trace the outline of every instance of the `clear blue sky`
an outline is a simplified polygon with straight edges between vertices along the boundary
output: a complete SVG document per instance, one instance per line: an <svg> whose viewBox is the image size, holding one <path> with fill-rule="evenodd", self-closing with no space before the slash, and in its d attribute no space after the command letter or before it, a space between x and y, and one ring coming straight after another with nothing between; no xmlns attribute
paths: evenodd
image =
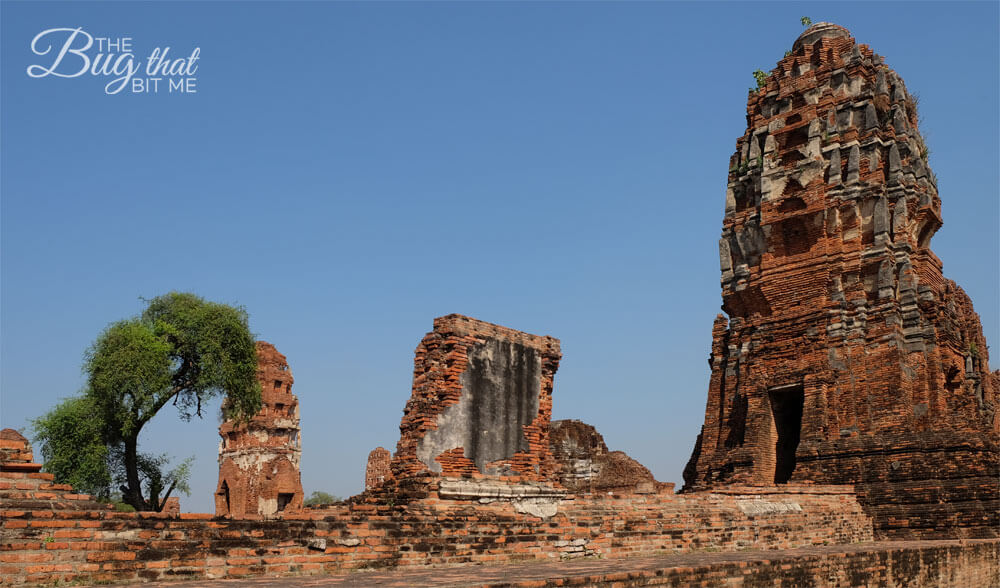
<svg viewBox="0 0 1000 588"><path fill-rule="evenodd" d="M348 495L361 491L366 454L379 444L394 451L402 409L410 393L413 350L436 316L456 312L562 340L564 358L555 385L554 418L579 418L598 427L611 448L625 450L665 481L678 481L704 416L712 322L720 306L717 241L721 228L728 158L745 127L745 99L754 68L771 69L802 30L799 17L835 21L883 56L918 96L946 222L932 243L948 275L971 295L992 343L998 338L998 111L998 3L374 3L2 3L2 365L0 425L19 428L83 386L82 353L107 323L141 312L141 298L181 289L248 308L253 331L288 355L302 409L304 488ZM106 95L98 77L29 79L30 40L45 28L80 26L95 36L130 36L140 58L159 45L181 57L200 47L197 94ZM185 510L208 511L217 478L217 420L182 422L168 406L141 439L146 450L198 457Z"/></svg>

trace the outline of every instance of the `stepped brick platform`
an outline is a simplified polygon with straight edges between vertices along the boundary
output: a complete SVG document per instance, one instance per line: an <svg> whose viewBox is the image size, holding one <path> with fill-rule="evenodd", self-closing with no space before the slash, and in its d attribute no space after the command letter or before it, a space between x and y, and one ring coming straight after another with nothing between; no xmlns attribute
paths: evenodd
<svg viewBox="0 0 1000 588"><path fill-rule="evenodd" d="M825 587L843 586L866 587L873 586L956 588L1000 585L1000 566L997 540L940 540L884 542L853 546L830 546L792 549L780 552L752 551L721 553L703 553L624 559L590 559L571 562L511 565L502 567L468 566L388 572L359 572L348 575L302 578L227 580L183 582L162 582L134 585L146 588L223 588L236 585L257 588L289 587L369 588L375 586L406 588L423 587L542 588L572 586L627 588L645 586L706 586L747 587L802 586Z"/></svg>

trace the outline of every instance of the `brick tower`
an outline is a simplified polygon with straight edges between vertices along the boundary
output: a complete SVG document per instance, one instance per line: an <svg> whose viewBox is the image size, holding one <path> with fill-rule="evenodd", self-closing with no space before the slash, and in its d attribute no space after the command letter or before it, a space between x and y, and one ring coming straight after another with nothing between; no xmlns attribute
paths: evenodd
<svg viewBox="0 0 1000 588"><path fill-rule="evenodd" d="M219 480L216 495L216 515L234 518L272 518L302 509L303 497L299 467L301 453L298 400L291 390L294 380L285 358L271 343L257 342L258 376L262 390L262 409L247 423L237 424L227 419L220 427Z"/></svg>
<svg viewBox="0 0 1000 588"><path fill-rule="evenodd" d="M927 165L927 148L917 128L916 104L900 77L866 46L857 44L845 28L821 22L806 30L767 78L766 85L748 97L747 127L730 161L720 253L723 311L713 325L712 368L705 422L684 475L687 490L708 489L722 484L806 482L854 484L882 537L995 536L998 528L998 421L995 409L1000 373L989 372L986 341L968 295L942 275L942 263L930 249L931 238L942 224L936 178Z"/></svg>

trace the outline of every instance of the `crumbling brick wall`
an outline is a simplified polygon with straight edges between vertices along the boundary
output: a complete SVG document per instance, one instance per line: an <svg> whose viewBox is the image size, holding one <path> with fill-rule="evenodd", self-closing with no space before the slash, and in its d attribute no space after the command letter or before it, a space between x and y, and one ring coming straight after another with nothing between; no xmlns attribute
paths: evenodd
<svg viewBox="0 0 1000 588"><path fill-rule="evenodd" d="M286 358L272 344L262 341L257 343L258 377L262 390L262 409L249 422L239 423L228 419L220 425L219 478L215 499L217 515L235 518L267 518L286 515L302 508L303 496L299 466L301 454L298 399L291 391L294 380Z"/></svg>
<svg viewBox="0 0 1000 588"><path fill-rule="evenodd" d="M397 479L432 473L447 477L501 477L510 481L547 481L553 476L555 466L548 443L548 427L551 416L553 379L561 357L559 342L556 338L533 335L455 314L434 319L434 330L426 335L416 350L412 395L406 406L400 427L401 435L392 464L392 473Z"/></svg>
<svg viewBox="0 0 1000 588"><path fill-rule="evenodd" d="M997 384L989 370L987 350L979 319L964 291L942 276L942 263L929 248L932 235L942 224L937 181L927 162L927 148L917 128L916 103L899 76L865 45L857 45L846 29L821 22L803 33L758 91L750 92L747 109L749 125L731 158L720 252L723 310L713 327L712 368L704 425L685 473L686 489L704 489L732 483L768 484L799 481L855 484L881 535L896 537L995 536L1000 525Z"/></svg>

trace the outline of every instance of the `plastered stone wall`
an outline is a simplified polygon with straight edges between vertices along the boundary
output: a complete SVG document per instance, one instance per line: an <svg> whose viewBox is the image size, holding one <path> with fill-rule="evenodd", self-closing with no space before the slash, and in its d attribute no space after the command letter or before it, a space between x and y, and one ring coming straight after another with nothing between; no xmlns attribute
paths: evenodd
<svg viewBox="0 0 1000 588"><path fill-rule="evenodd" d="M401 435L392 464L393 477L402 478L431 474L447 477L500 478L510 481L545 482L552 478L554 466L548 442L548 427L551 416L553 380L561 355L558 339L533 335L459 315L448 315L434 320L434 330L426 335L416 350L412 395L406 406L400 427Z"/></svg>
<svg viewBox="0 0 1000 588"><path fill-rule="evenodd" d="M802 481L854 484L880 535L889 537L996 536L999 528L997 374L990 372L987 348L979 320L966 293L942 275L942 263L931 250L931 238L942 225L941 202L920 133L916 101L899 76L866 46L857 44L846 29L822 22L806 30L768 77L765 87L748 97L747 126L730 161L722 234L719 245L723 311L715 320L710 361L712 368L704 425L684 475L688 491L733 484L767 484Z"/></svg>
<svg viewBox="0 0 1000 588"><path fill-rule="evenodd" d="M219 480L215 497L217 515L235 518L270 518L287 515L302 508L303 493L299 468L301 453L298 398L291 391L294 380L286 358L272 344L262 341L257 343L258 375L262 390L262 410L245 424L227 420L220 425Z"/></svg>

